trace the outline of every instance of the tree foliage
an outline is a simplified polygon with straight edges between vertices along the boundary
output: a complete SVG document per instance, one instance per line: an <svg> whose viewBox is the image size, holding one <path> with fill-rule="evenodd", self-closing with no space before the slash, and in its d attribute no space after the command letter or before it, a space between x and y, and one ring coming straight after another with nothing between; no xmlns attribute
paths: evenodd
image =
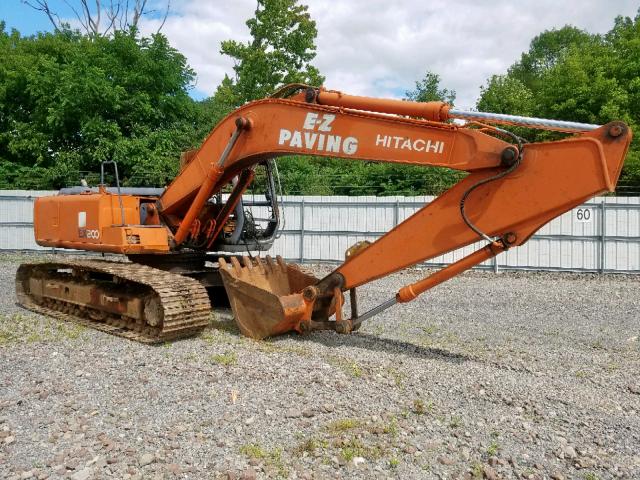
<svg viewBox="0 0 640 480"><path fill-rule="evenodd" d="M606 35L596 35L568 26L555 30L545 31L532 40L529 51L522 54L521 59L512 66L505 75L493 76L482 89L477 108L483 111L517 114L601 124L616 120L623 120L636 132L640 126L640 38L640 10L636 18L618 17L612 29ZM621 178L619 192L637 191L640 186L640 146L637 139L632 142ZM531 140L539 140L555 136L545 132L530 131L525 134Z"/></svg>
<svg viewBox="0 0 640 480"><path fill-rule="evenodd" d="M455 90L450 90L440 87L441 79L439 75L432 72L427 72L422 80L416 81L414 90L406 92L405 97L408 100L420 102L441 101L453 105L455 101L456 95Z"/></svg>
<svg viewBox="0 0 640 480"><path fill-rule="evenodd" d="M163 35L157 34L149 38L141 38L119 31L110 37L86 36L68 30L22 38L15 30L8 34L0 23L0 131L0 179L17 187L58 187L70 181L77 182L80 171L99 172L100 161L117 160L126 180L131 184L162 183L175 172L180 150L194 144L195 102L189 97L187 90L195 74L188 68L184 56L171 47Z"/></svg>
<svg viewBox="0 0 640 480"><path fill-rule="evenodd" d="M315 40L317 33L315 21L311 19L306 6L299 4L297 0L258 0L258 5L254 16L246 22L252 39L246 43L230 40L222 41L221 53L234 59L235 80L225 78L222 87L228 86L233 96L233 102L237 106L249 101L266 97L272 94L277 87L291 83L303 83L320 86L324 80L317 68L310 63L316 56Z"/></svg>
<svg viewBox="0 0 640 480"><path fill-rule="evenodd" d="M318 86L324 81L317 68L310 63L316 56L315 41L317 34L315 22L310 18L306 6L298 4L298 0L259 0L254 16L246 21L251 37L249 41L244 43L229 39L222 42L220 53L231 57L234 62L234 77L226 75L211 97L201 102L200 109L199 136L203 137L223 118L234 109L247 102L270 96L277 88L290 83L303 83Z"/></svg>

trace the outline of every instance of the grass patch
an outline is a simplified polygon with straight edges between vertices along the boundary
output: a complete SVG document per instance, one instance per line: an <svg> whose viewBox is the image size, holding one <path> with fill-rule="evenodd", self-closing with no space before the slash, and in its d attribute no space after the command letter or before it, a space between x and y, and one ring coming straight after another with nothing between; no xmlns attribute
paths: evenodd
<svg viewBox="0 0 640 480"><path fill-rule="evenodd" d="M240 447L240 453L241 453L251 458L258 459L263 459L268 456L268 452L264 449L258 444L247 444Z"/></svg>
<svg viewBox="0 0 640 480"><path fill-rule="evenodd" d="M458 428L462 426L462 419L460 416L456 415L455 415L450 418L449 426L452 428Z"/></svg>
<svg viewBox="0 0 640 480"><path fill-rule="evenodd" d="M341 357L336 356L332 356L327 358L328 363L342 370L346 374L356 378L362 377L363 373L362 369L358 363L348 359Z"/></svg>
<svg viewBox="0 0 640 480"><path fill-rule="evenodd" d="M220 320L213 314L209 322L209 327L214 329L218 331L234 335L240 335L240 330L236 323L233 319L229 320Z"/></svg>
<svg viewBox="0 0 640 480"><path fill-rule="evenodd" d="M383 426L383 433L395 437L398 435L399 431L397 419L394 416L390 421Z"/></svg>
<svg viewBox="0 0 640 480"><path fill-rule="evenodd" d="M499 443L495 440L493 440L487 449L486 453L490 456L495 456L498 452L500 448Z"/></svg>
<svg viewBox="0 0 640 480"><path fill-rule="evenodd" d="M16 313L11 315L0 315L0 345L24 343L57 342L65 340L78 340L87 329L82 325L64 321L46 318L41 320L32 316Z"/></svg>
<svg viewBox="0 0 640 480"><path fill-rule="evenodd" d="M294 354L299 356L306 357L310 356L311 354L309 350L305 348L297 346L279 345L275 341L271 340L259 340L261 341L253 340L252 343L256 350L266 353L272 354L283 353L287 353Z"/></svg>
<svg viewBox="0 0 640 480"><path fill-rule="evenodd" d="M435 326L431 325L429 326L421 327L422 332L427 335L431 335L435 334L438 330L439 329Z"/></svg>
<svg viewBox="0 0 640 480"><path fill-rule="evenodd" d="M413 413L418 415L422 415L433 412L435 408L434 402L430 401L425 403L422 399L415 399L413 402Z"/></svg>
<svg viewBox="0 0 640 480"><path fill-rule="evenodd" d="M195 352L190 352L192 353L189 353L183 357L186 360L190 363L196 363L199 357Z"/></svg>
<svg viewBox="0 0 640 480"><path fill-rule="evenodd" d="M393 367L390 367L386 369L387 373L389 374L394 381L397 387L401 389L404 388L404 383L406 379L406 374Z"/></svg>
<svg viewBox="0 0 640 480"><path fill-rule="evenodd" d="M241 341L237 333L233 333L220 329L214 329L208 328L201 333L199 337L207 343L211 345L215 344L234 345L239 344Z"/></svg>
<svg viewBox="0 0 640 480"><path fill-rule="evenodd" d="M239 452L250 458L264 461L265 464L273 468L277 469L279 477L285 478L289 478L289 473L282 459L282 448L276 448L268 450L256 443L246 444L240 447Z"/></svg>
<svg viewBox="0 0 640 480"><path fill-rule="evenodd" d="M308 438L301 443L293 449L293 453L297 456L301 456L305 452L309 453L313 453L318 450L322 450L328 448L329 444L327 440L319 440L315 438Z"/></svg>
<svg viewBox="0 0 640 480"><path fill-rule="evenodd" d="M614 362L610 362L605 367L608 372L613 372L617 371L621 368L619 363Z"/></svg>
<svg viewBox="0 0 640 480"><path fill-rule="evenodd" d="M237 357L236 352L230 351L223 354L214 354L209 357L210 362L220 365L228 366L237 365Z"/></svg>
<svg viewBox="0 0 640 480"><path fill-rule="evenodd" d="M343 432L357 428L362 427L362 421L352 418L348 418L344 419L341 419L330 422L327 426L328 430L334 433L338 433Z"/></svg>
<svg viewBox="0 0 640 480"><path fill-rule="evenodd" d="M382 451L380 447L376 445L369 446L364 444L359 438L349 438L340 449L340 454L347 462L352 460L357 457L362 457L371 460L375 460L381 458L382 454Z"/></svg>
<svg viewBox="0 0 640 480"><path fill-rule="evenodd" d="M484 477L484 471L483 466L480 462L476 462L472 465L471 469L471 473L473 478L476 479L483 479Z"/></svg>

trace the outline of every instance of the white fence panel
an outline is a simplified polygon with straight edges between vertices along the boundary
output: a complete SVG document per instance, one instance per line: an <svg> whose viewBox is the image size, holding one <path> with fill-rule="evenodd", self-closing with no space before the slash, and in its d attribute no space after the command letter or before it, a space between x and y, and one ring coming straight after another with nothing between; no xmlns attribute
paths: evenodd
<svg viewBox="0 0 640 480"><path fill-rule="evenodd" d="M553 270L640 273L640 197L598 197L554 220L540 229L524 246L512 249L495 259L485 262L482 267L495 270L504 269ZM435 198L430 196L410 197L285 196L282 200L282 232L270 253L298 262L339 262L343 260L345 250L355 243L364 240L372 241L409 217ZM42 249L34 242L32 220L33 199L38 196L56 194L49 191L0 191L0 250L29 250ZM445 265L457 260L477 249L482 243L478 243L432 259L427 265ZM254 208L255 217L267 217L267 208Z"/></svg>

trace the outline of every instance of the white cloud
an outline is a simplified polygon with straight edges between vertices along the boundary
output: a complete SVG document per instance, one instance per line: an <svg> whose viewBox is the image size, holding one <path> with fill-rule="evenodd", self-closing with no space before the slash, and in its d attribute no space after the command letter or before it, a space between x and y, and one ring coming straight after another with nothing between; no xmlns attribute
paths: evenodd
<svg viewBox="0 0 640 480"><path fill-rule="evenodd" d="M457 91L457 107L468 108L474 105L481 86L490 75L502 73L527 50L532 38L544 30L569 24L594 32L603 33L610 29L617 15L635 16L639 4L634 0L570 0L562 2L555 0L494 0L490 2L437 0L353 0L342 2L327 0L301 0L307 4L318 29L316 65L326 77L325 86L354 94L397 97L413 87L415 81L422 78L427 70L437 73L442 77L442 86ZM183 52L198 75L197 89L212 95L225 73L232 74L232 60L219 54L220 42L226 39L247 40L250 34L244 22L254 14L256 0L212 1L172 0L172 12L163 29L173 46ZM140 25L143 33L155 32L159 20L147 19Z"/></svg>

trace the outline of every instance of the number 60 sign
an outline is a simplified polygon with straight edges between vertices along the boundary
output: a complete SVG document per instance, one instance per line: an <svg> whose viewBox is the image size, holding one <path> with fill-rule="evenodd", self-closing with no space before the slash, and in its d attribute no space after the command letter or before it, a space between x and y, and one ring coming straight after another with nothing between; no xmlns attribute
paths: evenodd
<svg viewBox="0 0 640 480"><path fill-rule="evenodd" d="M575 217L574 217L578 222L587 223L591 222L593 217L592 212L592 210L588 208L579 208L575 210Z"/></svg>

